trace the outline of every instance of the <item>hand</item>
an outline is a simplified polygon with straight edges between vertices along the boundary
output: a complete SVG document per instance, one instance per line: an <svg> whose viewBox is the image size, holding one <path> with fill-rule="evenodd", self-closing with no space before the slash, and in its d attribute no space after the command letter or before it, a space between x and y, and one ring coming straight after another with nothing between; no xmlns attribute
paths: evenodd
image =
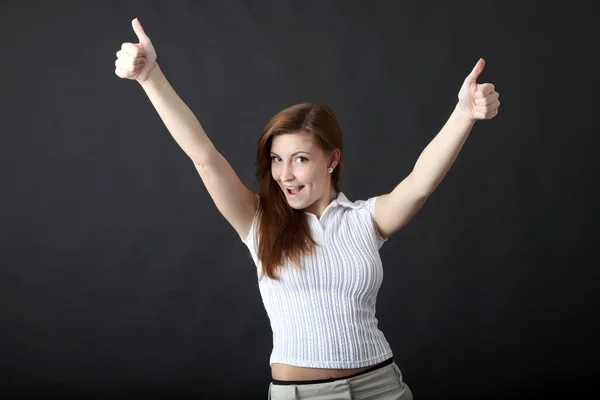
<svg viewBox="0 0 600 400"><path fill-rule="evenodd" d="M145 33L137 18L132 21L132 26L135 33L139 40L139 44L129 43L123 43L120 51L116 52L117 58L115 65L115 74L121 78L136 80L139 82L143 82L147 80L150 73L156 62L157 56L156 52L149 38Z"/></svg>
<svg viewBox="0 0 600 400"><path fill-rule="evenodd" d="M458 94L458 107L464 111L466 117L473 121L481 119L493 119L498 113L498 109L500 102L498 101L499 95L495 90L494 84L488 83L478 84L476 80L484 68L485 60L479 59L472 72L466 78Z"/></svg>

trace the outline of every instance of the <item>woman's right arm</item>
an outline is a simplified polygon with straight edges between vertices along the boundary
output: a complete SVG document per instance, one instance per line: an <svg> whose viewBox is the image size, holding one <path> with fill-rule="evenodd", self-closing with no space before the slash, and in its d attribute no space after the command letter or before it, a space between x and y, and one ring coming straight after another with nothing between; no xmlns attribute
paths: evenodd
<svg viewBox="0 0 600 400"><path fill-rule="evenodd" d="M189 108L177 94L169 83L156 62L156 53L149 38L145 34L139 22L136 18L132 23L134 30L140 41L140 44L125 43L117 54L116 68L115 72L120 78L134 79L139 82L167 129L178 144L193 162L210 195L219 211L243 239L248 234L257 209L257 198L241 181L228 162L217 150L204 131L198 120Z"/></svg>

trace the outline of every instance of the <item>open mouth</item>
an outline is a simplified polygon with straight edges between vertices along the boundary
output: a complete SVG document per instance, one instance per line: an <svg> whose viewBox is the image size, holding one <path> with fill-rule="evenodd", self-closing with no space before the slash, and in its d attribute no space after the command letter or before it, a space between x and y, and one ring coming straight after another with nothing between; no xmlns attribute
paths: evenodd
<svg viewBox="0 0 600 400"><path fill-rule="evenodd" d="M304 185L300 186L294 187L286 187L286 190L289 195L297 195L304 187Z"/></svg>

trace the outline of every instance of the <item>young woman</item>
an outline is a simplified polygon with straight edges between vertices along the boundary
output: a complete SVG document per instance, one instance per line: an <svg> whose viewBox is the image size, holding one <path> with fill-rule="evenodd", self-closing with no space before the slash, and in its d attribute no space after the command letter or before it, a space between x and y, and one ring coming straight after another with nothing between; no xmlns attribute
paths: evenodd
<svg viewBox="0 0 600 400"><path fill-rule="evenodd" d="M119 77L138 81L169 131L194 164L217 208L237 232L256 263L260 291L273 331L273 349L270 359L272 379L269 389L269 399L412 399L412 394L392 356L392 351L382 332L378 329L375 314L376 297L382 281L382 266L378 251L389 236L407 224L437 187L458 155L476 120L492 118L498 114L499 96L492 84L477 84L476 80L485 65L480 59L459 90L457 105L447 123L419 157L412 172L389 193L352 203L339 189L340 171L343 164L342 134L335 116L329 108L315 104L298 104L279 112L267 125L259 141L257 157L257 177L260 182L259 194L254 194L242 183L226 160L216 149L193 114L172 88L156 63L157 53L138 20L131 23L140 43L124 43L117 55L115 74Z"/></svg>

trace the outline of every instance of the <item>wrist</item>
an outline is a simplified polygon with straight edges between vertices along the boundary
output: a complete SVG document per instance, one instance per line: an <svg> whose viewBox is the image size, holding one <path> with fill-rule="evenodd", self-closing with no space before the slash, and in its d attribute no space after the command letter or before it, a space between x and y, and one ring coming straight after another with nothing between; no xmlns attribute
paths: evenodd
<svg viewBox="0 0 600 400"><path fill-rule="evenodd" d="M155 84L160 76L161 72L158 63L155 61L146 78L144 81L138 80L138 83L142 86L147 86Z"/></svg>
<svg viewBox="0 0 600 400"><path fill-rule="evenodd" d="M477 120L477 118L473 117L473 115L471 111L466 109L459 103L457 103L454 109L453 114L453 115L458 123L468 125L473 125Z"/></svg>

